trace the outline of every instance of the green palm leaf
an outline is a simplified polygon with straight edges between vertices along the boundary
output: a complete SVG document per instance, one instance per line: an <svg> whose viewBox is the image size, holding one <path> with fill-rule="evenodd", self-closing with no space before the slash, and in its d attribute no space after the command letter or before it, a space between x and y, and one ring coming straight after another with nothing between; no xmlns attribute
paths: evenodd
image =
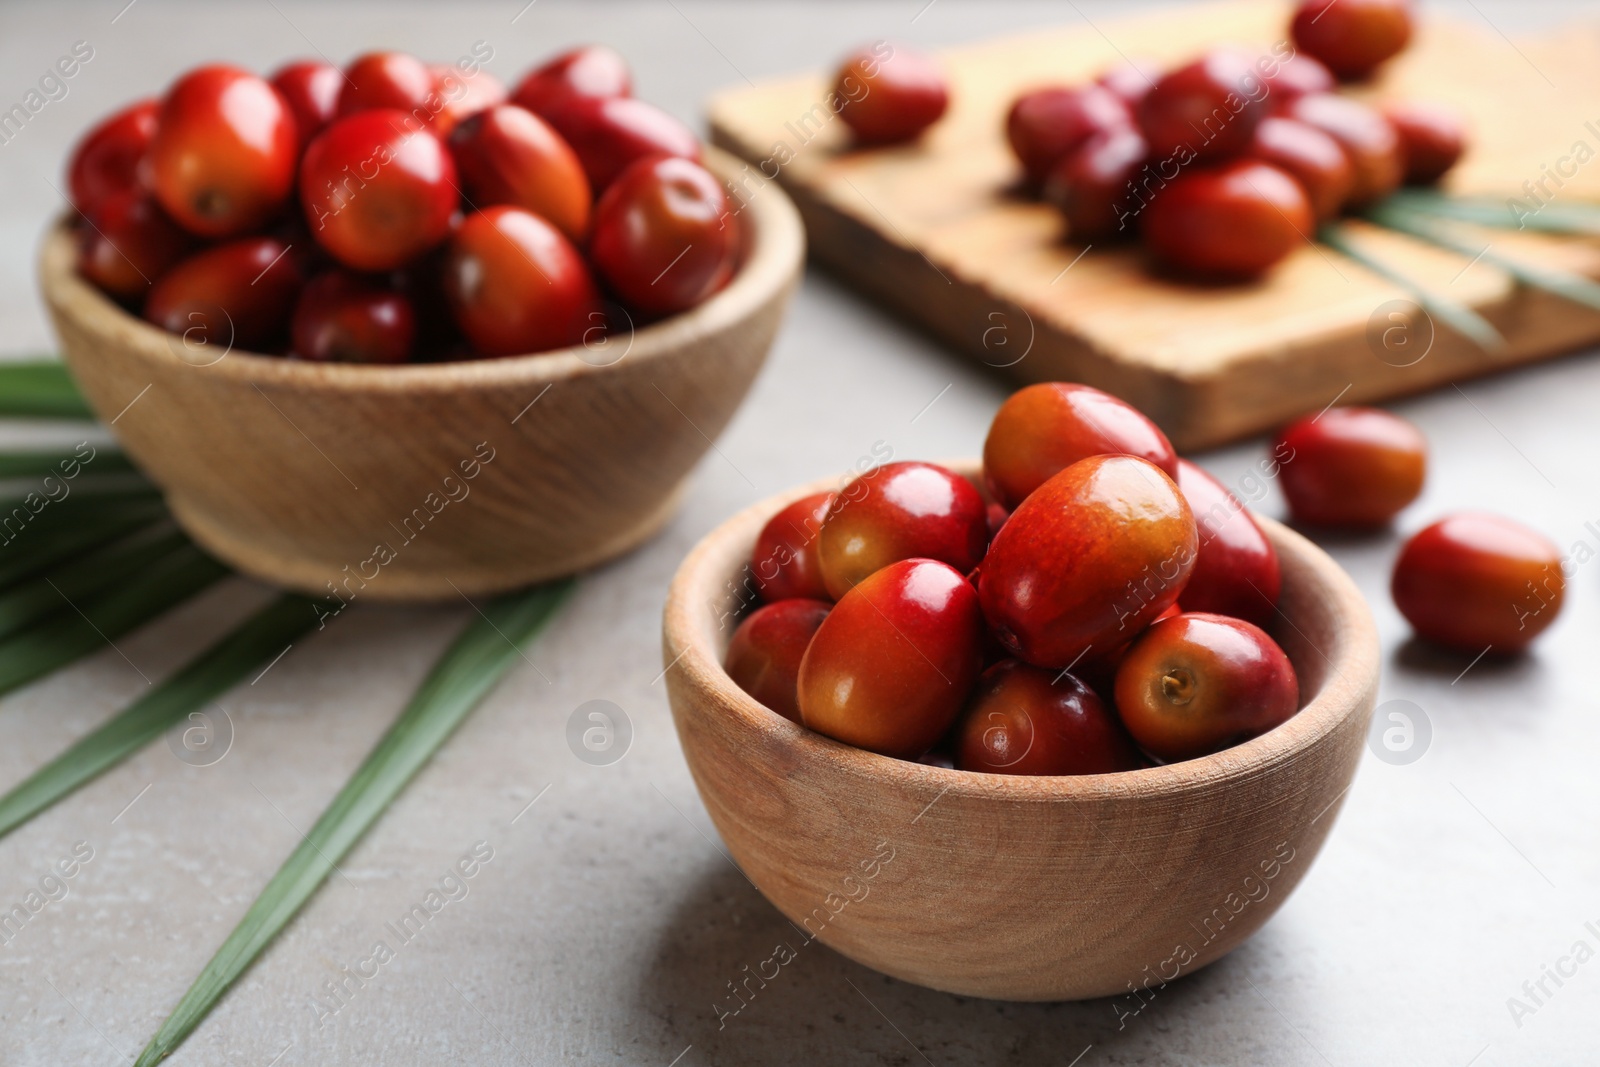
<svg viewBox="0 0 1600 1067"><path fill-rule="evenodd" d="M1471 340L1486 351L1497 351L1506 348L1505 339L1492 324L1465 305L1436 293L1409 276L1394 269L1377 257L1362 250L1356 242L1351 241L1346 226L1335 223L1323 226L1318 234L1318 239L1378 275L1405 289L1429 315Z"/></svg>
<svg viewBox="0 0 1600 1067"><path fill-rule="evenodd" d="M78 741L0 798L0 837L129 756L242 680L248 673L284 651L286 646L317 623L316 600L285 594L197 656L169 678Z"/></svg>
<svg viewBox="0 0 1600 1067"><path fill-rule="evenodd" d="M45 572L0 592L0 638L9 637L29 624L69 608L70 603L102 591L126 575L137 573L188 543L187 538L166 524L156 524L140 530L133 535L99 546L76 558L57 564Z"/></svg>
<svg viewBox="0 0 1600 1067"><path fill-rule="evenodd" d="M562 602L574 583L568 579L497 599L484 610L442 656L398 718L298 846L286 860L138 1058L135 1067L149 1067L171 1053L192 1032L222 995L306 902L341 859L375 821L421 767L495 685Z"/></svg>
<svg viewBox="0 0 1600 1067"><path fill-rule="evenodd" d="M142 499L123 499L92 503L70 499L57 506L58 511L47 510L13 536L6 537L11 527L3 525L9 514L0 502L0 588L5 588L159 520L165 516L165 509L158 497L148 496Z"/></svg>
<svg viewBox="0 0 1600 1067"><path fill-rule="evenodd" d="M1406 189L1398 192L1381 202L1380 207L1392 206L1495 228L1532 231L1568 235L1600 235L1600 205L1581 202L1555 203L1547 202L1540 206L1530 205L1518 198L1529 210L1515 211L1510 198L1449 195L1429 190Z"/></svg>
<svg viewBox="0 0 1600 1067"><path fill-rule="evenodd" d="M54 359L36 360L0 363L0 416L42 417L80 419L94 419L95 415L83 399L64 364Z"/></svg>
<svg viewBox="0 0 1600 1067"><path fill-rule="evenodd" d="M191 545L185 545L138 572L123 583L76 602L65 602L66 609L0 643L0 694L15 689L99 649L143 623L199 592L228 573L228 569Z"/></svg>
<svg viewBox="0 0 1600 1067"><path fill-rule="evenodd" d="M1480 259L1502 270L1521 283L1540 289L1600 311L1600 285L1580 274L1544 267L1537 267L1502 255L1486 244L1479 248L1478 239L1469 239L1438 220L1396 204L1384 203L1369 209L1368 218L1376 224L1415 237L1474 259Z"/></svg>
<svg viewBox="0 0 1600 1067"><path fill-rule="evenodd" d="M130 472L136 470L125 454L117 450L102 447L96 449L92 460L85 464L75 453L35 450L0 453L0 478L11 478L59 476L63 473L61 465L79 462L83 473L105 474ZM0 395L0 404L4 404L4 397Z"/></svg>

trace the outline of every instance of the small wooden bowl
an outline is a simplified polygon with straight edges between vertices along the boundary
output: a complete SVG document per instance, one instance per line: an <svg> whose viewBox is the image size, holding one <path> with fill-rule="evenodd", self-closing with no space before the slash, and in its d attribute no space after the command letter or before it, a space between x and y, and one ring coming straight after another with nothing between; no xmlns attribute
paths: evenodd
<svg viewBox="0 0 1600 1067"><path fill-rule="evenodd" d="M740 215L748 237L745 263L728 288L686 313L611 340L607 349L578 348L518 357L390 367L320 364L235 352L198 349L122 310L76 274L76 247L64 222L48 235L41 254L41 286L70 368L86 397L138 465L160 486L178 522L203 547L240 570L277 584L314 593L388 600L434 599L503 591L591 567L634 547L656 533L674 511L685 477L733 415L765 358L802 266L805 238L794 206L775 183L767 183L747 201ZM729 181L742 166L724 153L708 149L708 167Z"/></svg>
<svg viewBox="0 0 1600 1067"><path fill-rule="evenodd" d="M780 717L741 692L720 667L754 539L766 520L789 501L839 485L828 479L751 506L709 534L684 561L670 589L663 626L671 708L686 759L709 814L744 873L803 933L874 969L914 983L964 995L1038 1002L1124 994L1133 1013L1164 983L1214 961L1241 943L1273 914L1312 865L1360 760L1377 685L1380 649L1367 607L1351 580L1319 548L1275 522L1263 521L1283 566L1282 624L1275 634L1299 672L1304 708L1289 722L1242 745L1193 761L1116 774L1073 777L1018 777L961 772L891 759L831 741ZM956 468L974 477L977 464Z"/></svg>

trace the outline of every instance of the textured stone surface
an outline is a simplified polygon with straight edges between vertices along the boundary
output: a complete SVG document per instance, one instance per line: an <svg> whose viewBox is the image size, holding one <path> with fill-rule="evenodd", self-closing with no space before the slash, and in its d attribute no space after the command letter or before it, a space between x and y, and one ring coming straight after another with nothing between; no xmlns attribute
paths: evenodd
<svg viewBox="0 0 1600 1067"><path fill-rule="evenodd" d="M968 1001L889 981L812 945L720 1029L712 1006L791 931L721 855L678 752L659 679L659 615L666 581L693 542L732 510L782 487L850 466L883 440L901 457L973 456L1004 387L813 274L743 412L696 474L682 513L654 545L588 578L565 613L171 1062L181 1065L532 1064L1069 1064L1359 1064L1573 1063L1591 1060L1600 960L1587 961L1535 1005L1521 989L1583 940L1600 951L1600 855L1595 849L1600 705L1588 680L1600 610L1600 562L1578 568L1565 616L1525 661L1467 666L1413 646L1385 591L1398 534L1328 543L1371 599L1387 650L1382 700L1414 700L1431 719L1432 748L1409 767L1366 760L1330 843L1295 897L1259 935L1224 962L1164 990L1120 1029L1113 1001L1043 1006ZM188 767L158 744L0 843L0 908L9 908L81 840L95 849L61 901L49 905L0 951L0 1063L15 1067L114 1062L138 1050L471 611L358 606L221 701L236 728L232 751L214 767ZM115 2L0 10L0 106L10 107L75 39L93 42L96 58L0 155L0 304L7 352L51 346L31 283L32 247L58 203L61 158L78 130L112 105L161 88L180 67L220 56L263 68L315 48L337 59L380 43L449 59L482 38L497 49L489 68L507 78L568 41L609 40L634 59L641 93L689 119L712 88L826 62L850 44L880 36L934 44L1079 16L1069 7L900 3L867 5L531 4L427 5L202 5ZM1400 520L1405 532L1450 509L1482 505L1526 518L1563 544L1600 548L1598 360L1589 355L1400 404L1431 438L1435 463L1426 496ZM263 590L235 581L78 666L0 701L0 787L13 783L265 599ZM568 715L590 698L616 702L634 725L632 750L611 767L579 762L565 742ZM494 856L416 938L403 945L385 931L481 840ZM315 999L384 939L397 948L340 1012L320 1022ZM1578 11L1577 6L1478 4L1509 35ZM1222 480L1238 487L1265 449L1257 442L1200 457ZM5 426L0 442L77 439L70 428ZM1269 486L1260 507L1278 515L1282 502ZM1113 5L1076 5L1098 23ZM1513 1020L1509 996L1536 1009Z"/></svg>

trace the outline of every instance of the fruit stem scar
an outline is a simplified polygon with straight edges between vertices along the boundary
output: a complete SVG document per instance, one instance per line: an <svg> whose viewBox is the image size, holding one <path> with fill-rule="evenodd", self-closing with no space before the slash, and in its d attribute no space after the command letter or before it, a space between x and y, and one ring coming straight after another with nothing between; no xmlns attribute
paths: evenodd
<svg viewBox="0 0 1600 1067"><path fill-rule="evenodd" d="M1176 668L1165 673L1161 679L1162 694L1169 702L1180 705L1189 703L1194 694L1194 679L1186 669Z"/></svg>

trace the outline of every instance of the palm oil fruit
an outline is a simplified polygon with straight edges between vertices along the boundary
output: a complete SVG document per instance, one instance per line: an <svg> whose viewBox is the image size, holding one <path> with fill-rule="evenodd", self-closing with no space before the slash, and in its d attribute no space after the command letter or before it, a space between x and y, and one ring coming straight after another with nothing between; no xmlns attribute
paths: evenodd
<svg viewBox="0 0 1600 1067"><path fill-rule="evenodd" d="M798 695L802 723L809 728L841 742L889 756L914 759L934 746L954 722L980 669L983 620L976 593L961 573L944 563L926 559L908 559L889 564L857 584L840 599L813 636L799 670Z"/></svg>
<svg viewBox="0 0 1600 1067"><path fill-rule="evenodd" d="M1180 599L1183 610L1229 615L1264 627L1274 619L1281 588L1281 570L1276 550L1254 518L1226 488L1201 467L1180 458L1177 482L1195 518L1199 541L1196 564Z"/></svg>
<svg viewBox="0 0 1600 1067"><path fill-rule="evenodd" d="M967 480L937 465L919 462L893 462L868 471L838 491L820 532L818 553L823 581L829 595L837 600L860 581L894 561L925 557L946 563L965 575L981 561L988 539L988 512L980 494Z"/></svg>
<svg viewBox="0 0 1600 1067"><path fill-rule="evenodd" d="M834 493L825 492L806 496L783 508L764 525L757 538L750 564L751 575L763 600L769 603L791 598L832 599L823 580L818 548L820 531L834 497Z"/></svg>
<svg viewBox="0 0 1600 1067"><path fill-rule="evenodd" d="M1298 681L1291 663L1278 645L1262 629L1240 619L1206 613L1184 613L1153 624L1124 656L1116 674L1115 701L1121 719L1142 749L1167 763L1195 758L1259 735L1289 719L1299 707Z"/></svg>
<svg viewBox="0 0 1600 1067"><path fill-rule="evenodd" d="M724 662L729 677L754 699L785 718L799 723L798 682L801 662L812 638L831 609L827 602L808 599L784 599L761 607L742 620L731 637Z"/></svg>
<svg viewBox="0 0 1600 1067"><path fill-rule="evenodd" d="M981 674L955 733L955 766L962 770L1011 775L1069 775L1110 773L1140 767L1139 754L1122 724L1095 693L1074 675L1042 669L1009 658L988 668Z"/></svg>
<svg viewBox="0 0 1600 1067"><path fill-rule="evenodd" d="M833 89L839 115L861 143L885 144L912 140L941 117L948 106L949 92L945 76L935 59L908 47L881 41L849 55L837 72Z"/></svg>
<svg viewBox="0 0 1600 1067"><path fill-rule="evenodd" d="M1293 518L1298 522L1320 526L1362 528L1382 527L1420 495L1426 475L1427 453L1425 438L1413 424L1390 413L1373 407L1330 408L1316 416L1299 419L1282 430L1275 441L1275 454L1282 456L1279 480Z"/></svg>
<svg viewBox="0 0 1600 1067"><path fill-rule="evenodd" d="M1076 383L1050 382L1030 385L1012 394L1000 407L992 421L983 448L984 472L991 491L1002 507L1013 508L1047 480L1079 460L1095 455L1110 454L1130 455L1147 460L1175 478L1179 461L1167 437L1151 420L1129 404L1098 389Z"/></svg>
<svg viewBox="0 0 1600 1067"><path fill-rule="evenodd" d="M1198 542L1194 517L1178 486L1158 467L1144 459L1121 455L1100 455L1082 459L1051 478L1021 502L994 538L979 574L979 591L985 617L999 642L1015 656L1043 668L1068 669L1087 653L1108 654L1129 640L1178 599L1195 565Z"/></svg>
<svg viewBox="0 0 1600 1067"><path fill-rule="evenodd" d="M1557 547L1544 536L1512 520L1497 515L1471 512L1450 516L1423 529L1407 541L1394 566L1390 589L1397 607L1420 637L1469 654L1521 652L1557 618L1563 605L1565 588L1564 563Z"/></svg>

